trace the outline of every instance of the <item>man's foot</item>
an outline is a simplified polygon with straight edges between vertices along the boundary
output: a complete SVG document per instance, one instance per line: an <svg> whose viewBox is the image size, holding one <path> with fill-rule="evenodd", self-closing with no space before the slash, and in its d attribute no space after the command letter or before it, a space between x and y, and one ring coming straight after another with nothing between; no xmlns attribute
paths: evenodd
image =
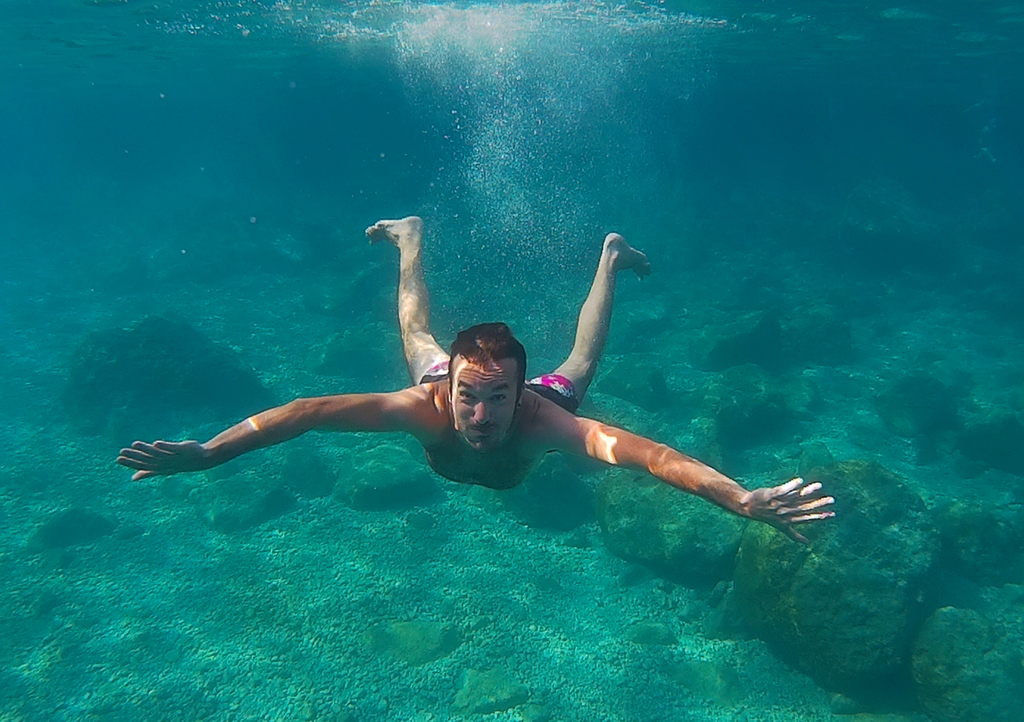
<svg viewBox="0 0 1024 722"><path fill-rule="evenodd" d="M630 246L619 233L609 233L604 240L603 253L607 254L612 266L612 270L616 272L626 269L631 269L641 278L651 274L651 265L644 253Z"/></svg>
<svg viewBox="0 0 1024 722"><path fill-rule="evenodd" d="M410 216L399 220L381 220L366 229L366 234L372 245L386 239L401 249L403 245L410 243L418 245L421 243L423 222L419 216Z"/></svg>

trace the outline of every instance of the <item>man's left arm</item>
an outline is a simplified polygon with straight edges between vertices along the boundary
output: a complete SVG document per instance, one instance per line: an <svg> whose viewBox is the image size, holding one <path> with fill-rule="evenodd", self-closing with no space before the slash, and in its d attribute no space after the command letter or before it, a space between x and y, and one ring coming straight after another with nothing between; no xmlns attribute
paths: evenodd
<svg viewBox="0 0 1024 722"><path fill-rule="evenodd" d="M597 459L609 464L646 472L679 489L702 497L736 514L769 524L796 540L806 543L807 539L795 529L797 525L833 517L833 497L824 495L819 482L807 483L801 479L794 479L777 487L747 490L735 481L700 461L667 446L618 428L566 413L549 415L546 420L548 436L560 450Z"/></svg>

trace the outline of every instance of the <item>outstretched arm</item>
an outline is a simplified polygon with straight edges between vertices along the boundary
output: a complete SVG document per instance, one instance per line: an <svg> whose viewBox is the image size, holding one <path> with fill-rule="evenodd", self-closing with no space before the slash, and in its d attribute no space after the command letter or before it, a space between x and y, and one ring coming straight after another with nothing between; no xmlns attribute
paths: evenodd
<svg viewBox="0 0 1024 722"><path fill-rule="evenodd" d="M261 412L231 427L203 444L193 440L181 442L156 441L151 444L137 440L129 448L121 449L117 463L134 470L133 480L184 472L198 471L214 467L250 451L284 442L312 430L361 431L407 431L419 436L429 431L429 409L433 406L422 388L414 387L399 392L383 394L356 394L297 399L287 404Z"/></svg>
<svg viewBox="0 0 1024 722"><path fill-rule="evenodd" d="M587 456L615 465L646 472L679 489L702 497L736 514L769 524L796 540L807 544L807 540L795 526L835 516L830 507L835 501L831 496L825 496L819 483L806 483L801 479L794 479L777 487L748 490L730 478L703 463L669 447L620 429L566 413L551 419L551 436L557 440L560 450Z"/></svg>

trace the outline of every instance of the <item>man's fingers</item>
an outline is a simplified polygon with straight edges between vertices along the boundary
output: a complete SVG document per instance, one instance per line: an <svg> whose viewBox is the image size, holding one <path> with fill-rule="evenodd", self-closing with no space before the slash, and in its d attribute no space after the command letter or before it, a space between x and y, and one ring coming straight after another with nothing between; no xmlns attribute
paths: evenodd
<svg viewBox="0 0 1024 722"><path fill-rule="evenodd" d="M799 492L799 496L807 496L812 494L816 492L822 488L821 482L813 482L803 487Z"/></svg>
<svg viewBox="0 0 1024 722"><path fill-rule="evenodd" d="M116 463L125 467L138 470L147 470L153 468L152 460L135 458L123 455L116 458Z"/></svg>
<svg viewBox="0 0 1024 722"><path fill-rule="evenodd" d="M796 514L831 505L835 501L832 496L818 498L798 505L779 509L777 513L782 516Z"/></svg>
<svg viewBox="0 0 1024 722"><path fill-rule="evenodd" d="M819 512L821 513L807 514L797 516L787 520L789 524L799 524L831 518L835 516L835 512Z"/></svg>
<svg viewBox="0 0 1024 722"><path fill-rule="evenodd" d="M783 496L790 493L801 486L805 481L801 478L795 478L790 481L777 487L773 491L776 496Z"/></svg>

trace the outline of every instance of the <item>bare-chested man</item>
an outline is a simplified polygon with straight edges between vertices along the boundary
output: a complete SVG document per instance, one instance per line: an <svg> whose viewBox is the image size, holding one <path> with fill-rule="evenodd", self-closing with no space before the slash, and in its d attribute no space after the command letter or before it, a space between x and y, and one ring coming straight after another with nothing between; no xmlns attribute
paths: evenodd
<svg viewBox="0 0 1024 722"><path fill-rule="evenodd" d="M747 490L731 479L687 455L624 430L574 414L593 379L608 333L617 272L631 268L640 277L651 272L647 258L614 232L606 237L596 275L580 313L574 345L568 358L555 372L526 381L526 353L504 323L481 324L459 333L448 355L438 344L429 329L429 300L421 263L422 220L415 216L396 221L380 221L366 230L371 242L388 240L400 250L398 311L405 357L414 386L392 393L349 394L299 399L252 416L205 442L136 442L120 452L117 463L135 470L132 480L211 468L252 450L286 441L312 430L355 431L402 431L413 435L424 447L429 464L439 474L454 481L505 490L520 483L547 452L560 451L590 457L610 464L646 472L679 489L702 497L736 514L770 524L798 541L806 542L797 525L832 517L833 498L822 493L821 484L795 479L776 487Z"/></svg>

